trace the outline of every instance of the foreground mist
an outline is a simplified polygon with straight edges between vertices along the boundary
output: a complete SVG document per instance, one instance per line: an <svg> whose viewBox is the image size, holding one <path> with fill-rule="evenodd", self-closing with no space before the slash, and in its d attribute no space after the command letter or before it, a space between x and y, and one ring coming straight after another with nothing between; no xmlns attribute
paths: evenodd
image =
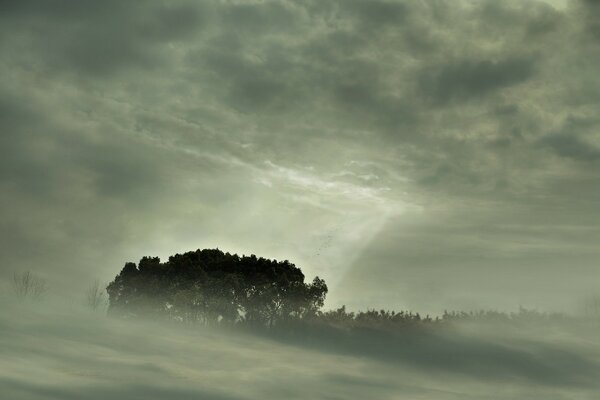
<svg viewBox="0 0 600 400"><path fill-rule="evenodd" d="M407 330L392 337L368 331L353 334L342 341L313 335L289 335L250 333L192 325L109 318L102 312L92 312L79 305L28 301L20 302L6 297L0 310L0 392L5 399L294 399L596 399L600 388L600 343L597 324L588 320L569 319L514 324L486 322L458 322L423 330Z"/></svg>

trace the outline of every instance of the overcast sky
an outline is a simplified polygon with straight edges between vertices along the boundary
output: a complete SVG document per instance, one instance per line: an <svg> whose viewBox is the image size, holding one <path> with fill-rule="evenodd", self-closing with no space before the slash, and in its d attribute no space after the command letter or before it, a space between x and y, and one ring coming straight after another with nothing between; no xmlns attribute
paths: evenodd
<svg viewBox="0 0 600 400"><path fill-rule="evenodd" d="M196 248L218 247L226 251L292 260L310 279L317 274L330 283L329 306L408 308L432 313L448 309L537 307L543 309L569 309L589 293L600 292L600 3L593 1L357 1L353 0L273 1L19 1L0 5L0 279L8 281L13 271L30 269L47 278L54 293L78 295L92 279L110 280L125 263L147 255L167 256Z"/></svg>

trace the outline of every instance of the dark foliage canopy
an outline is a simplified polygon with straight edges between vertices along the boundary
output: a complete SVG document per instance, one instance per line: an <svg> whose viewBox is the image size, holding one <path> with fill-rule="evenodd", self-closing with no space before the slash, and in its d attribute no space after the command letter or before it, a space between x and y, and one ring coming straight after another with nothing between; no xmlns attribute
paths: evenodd
<svg viewBox="0 0 600 400"><path fill-rule="evenodd" d="M129 261L108 287L110 314L126 316L155 315L188 322L199 322L207 324L242 322L259 326L272 326L280 322L292 319L300 319L317 314L322 306L328 289L324 281L316 276L310 284L304 282L305 277L300 269L288 261L282 261L225 253L218 249L203 249L170 256L168 261L162 263L158 257L143 257L137 265Z"/></svg>

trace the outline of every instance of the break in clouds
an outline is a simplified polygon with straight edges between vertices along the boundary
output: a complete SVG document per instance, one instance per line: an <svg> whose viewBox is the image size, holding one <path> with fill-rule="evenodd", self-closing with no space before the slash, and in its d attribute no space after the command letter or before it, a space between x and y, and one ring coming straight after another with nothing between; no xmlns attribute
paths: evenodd
<svg viewBox="0 0 600 400"><path fill-rule="evenodd" d="M449 309L536 307L540 309L572 310L584 296L598 290L600 170L600 78L600 6L595 1L351 1L151 1L3 2L0 11L0 141L1 277L7 283L13 271L31 270L46 278L51 292L78 297L88 281L111 279L126 261L136 261L144 255L166 256L191 249L215 247L234 252L291 260L310 276L319 275L328 281L330 306L407 308L436 313Z"/></svg>

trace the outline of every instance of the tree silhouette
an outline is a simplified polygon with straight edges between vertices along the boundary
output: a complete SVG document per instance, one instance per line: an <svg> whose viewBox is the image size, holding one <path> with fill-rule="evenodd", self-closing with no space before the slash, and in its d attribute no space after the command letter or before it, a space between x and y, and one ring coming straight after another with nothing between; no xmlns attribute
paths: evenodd
<svg viewBox="0 0 600 400"><path fill-rule="evenodd" d="M258 258L254 255L241 257L235 254L224 253L218 249L204 249L171 256L168 261L163 263L156 257L143 257L138 264L128 262L107 288L109 296L109 314L125 316L154 315L194 323L199 322L207 325L241 323L256 326L272 326L291 319L300 319L317 314L323 305L327 290L325 282L317 277L310 283L304 283L305 276L298 267L286 260L281 261Z"/></svg>

